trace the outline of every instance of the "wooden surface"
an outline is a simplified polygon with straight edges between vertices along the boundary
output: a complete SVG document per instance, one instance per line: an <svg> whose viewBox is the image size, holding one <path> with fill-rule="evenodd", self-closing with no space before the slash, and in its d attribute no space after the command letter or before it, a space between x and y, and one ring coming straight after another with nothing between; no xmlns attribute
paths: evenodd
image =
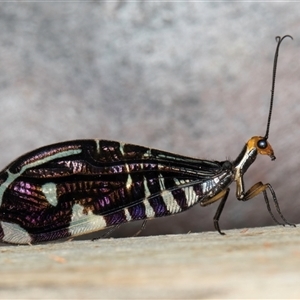
<svg viewBox="0 0 300 300"><path fill-rule="evenodd" d="M300 298L300 228L274 226L272 227L226 231L226 236L221 236L215 232L179 235L142 237L115 239L105 239L94 241L71 241L31 246L1 246L0 291L0 299L35 299L84 299L157 298L180 299L184 298L203 299L242 299L249 298L264 299L279 298L283 299Z"/></svg>

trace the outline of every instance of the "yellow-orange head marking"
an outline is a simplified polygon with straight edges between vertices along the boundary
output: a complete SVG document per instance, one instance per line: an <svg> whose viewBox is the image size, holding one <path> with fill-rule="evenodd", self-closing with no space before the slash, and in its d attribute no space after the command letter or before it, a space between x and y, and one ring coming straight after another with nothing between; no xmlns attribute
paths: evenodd
<svg viewBox="0 0 300 300"><path fill-rule="evenodd" d="M276 157L274 156L274 152L271 145L270 144L266 139L267 138L259 136L255 136L251 138L250 138L247 143L247 149L250 150L254 148L256 148L259 154L266 155L270 156L273 161Z"/></svg>

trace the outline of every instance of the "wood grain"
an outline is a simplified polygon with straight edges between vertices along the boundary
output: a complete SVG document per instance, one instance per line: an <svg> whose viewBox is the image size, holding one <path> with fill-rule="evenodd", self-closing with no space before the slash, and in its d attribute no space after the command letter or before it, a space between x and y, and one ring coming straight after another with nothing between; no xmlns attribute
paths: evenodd
<svg viewBox="0 0 300 300"><path fill-rule="evenodd" d="M39 299L68 299L72 298L89 299L146 299L162 298L175 299L189 298L204 299L220 298L225 299L240 298L300 298L299 282L300 278L300 233L300 227L271 227L226 231L226 236L221 236L215 232L191 234L110 239L105 239L94 241L72 241L31 246L1 246L0 299L24 298Z"/></svg>

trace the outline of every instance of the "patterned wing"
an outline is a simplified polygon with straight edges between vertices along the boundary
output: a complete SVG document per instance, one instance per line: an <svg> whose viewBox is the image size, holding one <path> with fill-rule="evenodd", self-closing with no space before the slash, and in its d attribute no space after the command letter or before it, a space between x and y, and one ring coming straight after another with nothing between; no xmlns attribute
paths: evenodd
<svg viewBox="0 0 300 300"><path fill-rule="evenodd" d="M228 185L232 180L228 178L228 169L225 173L222 167L222 163L195 159L134 145L102 140L78 140L44 147L24 155L8 166L0 175L0 240L15 243L31 243L51 240L88 233L129 221L164 216L184 211L198 202L206 196L216 192L220 184L220 180L225 181L220 185Z"/></svg>

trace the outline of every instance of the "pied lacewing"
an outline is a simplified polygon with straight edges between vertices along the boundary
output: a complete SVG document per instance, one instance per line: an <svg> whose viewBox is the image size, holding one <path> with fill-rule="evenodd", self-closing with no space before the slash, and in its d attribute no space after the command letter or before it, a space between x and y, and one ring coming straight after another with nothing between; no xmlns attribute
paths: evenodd
<svg viewBox="0 0 300 300"><path fill-rule="evenodd" d="M287 34L281 38L276 36L277 44L274 61L270 107L265 135L250 138L234 161L214 161L192 158L135 145L105 140L78 140L59 143L43 147L21 156L5 168L0 174L0 241L17 244L29 244L76 236L94 232L135 220L144 220L176 214L184 211L199 203L203 207L220 200L214 219L214 226L221 235L219 220L230 190L229 185L236 181L236 196L238 200L246 201L263 192L267 208L274 221L280 224L271 212L267 190L270 194L283 224L289 224L281 213L275 192L270 184L256 183L249 190L245 191L243 175L255 160L258 154L267 155L274 161L274 151L268 141L274 94L276 70L280 44L286 37L293 38Z"/></svg>

